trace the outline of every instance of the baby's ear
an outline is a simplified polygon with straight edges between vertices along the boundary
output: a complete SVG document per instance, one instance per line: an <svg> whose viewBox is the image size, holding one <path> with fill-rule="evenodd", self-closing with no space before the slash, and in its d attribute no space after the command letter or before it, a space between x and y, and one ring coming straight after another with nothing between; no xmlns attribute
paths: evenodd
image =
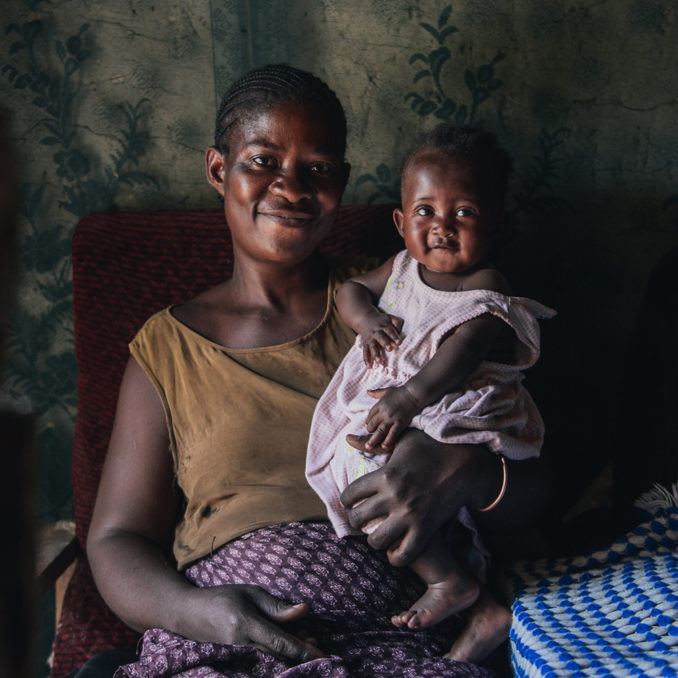
<svg viewBox="0 0 678 678"><path fill-rule="evenodd" d="M393 212L393 220L396 228L400 236L404 238L403 231L404 214L400 208L396 208Z"/></svg>
<svg viewBox="0 0 678 678"><path fill-rule="evenodd" d="M495 241L503 237L507 230L507 222L508 216L505 210L501 210L497 215L495 221L495 225L491 236L493 241Z"/></svg>

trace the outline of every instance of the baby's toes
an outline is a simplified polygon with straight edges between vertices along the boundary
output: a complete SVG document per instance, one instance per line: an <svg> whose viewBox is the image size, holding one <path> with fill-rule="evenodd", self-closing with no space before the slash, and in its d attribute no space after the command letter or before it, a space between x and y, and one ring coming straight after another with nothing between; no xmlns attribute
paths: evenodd
<svg viewBox="0 0 678 678"><path fill-rule="evenodd" d="M399 628L403 628L408 626L410 619L417 613L412 610L408 610L396 615L394 615L391 620L393 624Z"/></svg>

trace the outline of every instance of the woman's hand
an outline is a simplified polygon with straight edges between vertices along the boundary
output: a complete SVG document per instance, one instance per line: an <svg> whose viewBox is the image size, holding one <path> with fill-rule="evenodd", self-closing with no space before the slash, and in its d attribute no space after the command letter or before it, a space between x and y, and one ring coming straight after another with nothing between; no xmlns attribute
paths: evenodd
<svg viewBox="0 0 678 678"><path fill-rule="evenodd" d="M88 537L88 556L98 586L107 603L123 621L140 632L150 628L164 628L192 639L211 642L252 644L266 651L299 663L323 656L316 647L284 631L278 624L303 618L309 610L306 604L288 605L255 586L222 586L210 588L197 588L178 572L167 552L174 530L178 501L164 411L154 387L139 364L131 357L123 379L115 423Z"/></svg>
<svg viewBox="0 0 678 678"><path fill-rule="evenodd" d="M404 321L400 318L372 308L360 318L357 329L363 341L363 356L366 366L371 367L375 364L385 364L385 351L390 351L396 348L401 340L400 332Z"/></svg>
<svg viewBox="0 0 678 678"><path fill-rule="evenodd" d="M391 458L385 466L356 480L343 491L341 500L348 510L348 517L352 526L358 529L371 520L383 518L383 522L367 539L374 549L386 550L391 563L396 566L408 565L418 556L434 532L456 515L462 506L472 509L487 505L497 495L501 481L500 468L494 455L481 446L447 445L437 442L422 432L410 429L397 443Z"/></svg>
<svg viewBox="0 0 678 678"><path fill-rule="evenodd" d="M257 586L243 585L228 585L198 589L192 597L193 601L185 617L187 628L181 629L184 635L196 640L224 644L241 644L252 645L264 651L297 663L302 663L324 657L323 653L315 646L282 630L277 624L299 620L308 614L309 608L305 603L293 605L276 598Z"/></svg>

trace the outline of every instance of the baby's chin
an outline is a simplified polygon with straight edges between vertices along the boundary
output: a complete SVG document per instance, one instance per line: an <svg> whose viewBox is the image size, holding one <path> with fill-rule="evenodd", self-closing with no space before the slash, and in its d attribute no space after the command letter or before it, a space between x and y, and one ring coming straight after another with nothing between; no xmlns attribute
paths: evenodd
<svg viewBox="0 0 678 678"><path fill-rule="evenodd" d="M434 248L429 251L429 256L418 261L423 267L432 273L462 275L467 271L475 269L478 262L459 261L458 255L459 249L454 250L446 248Z"/></svg>

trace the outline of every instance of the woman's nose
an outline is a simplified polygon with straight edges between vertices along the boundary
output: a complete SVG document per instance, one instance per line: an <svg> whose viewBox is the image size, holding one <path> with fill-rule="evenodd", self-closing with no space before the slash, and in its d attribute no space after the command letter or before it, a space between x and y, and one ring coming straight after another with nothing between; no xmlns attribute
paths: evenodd
<svg viewBox="0 0 678 678"><path fill-rule="evenodd" d="M302 172L294 169L288 170L281 170L270 185L271 192L278 196L284 197L291 203L296 203L311 196L310 188L308 183Z"/></svg>

